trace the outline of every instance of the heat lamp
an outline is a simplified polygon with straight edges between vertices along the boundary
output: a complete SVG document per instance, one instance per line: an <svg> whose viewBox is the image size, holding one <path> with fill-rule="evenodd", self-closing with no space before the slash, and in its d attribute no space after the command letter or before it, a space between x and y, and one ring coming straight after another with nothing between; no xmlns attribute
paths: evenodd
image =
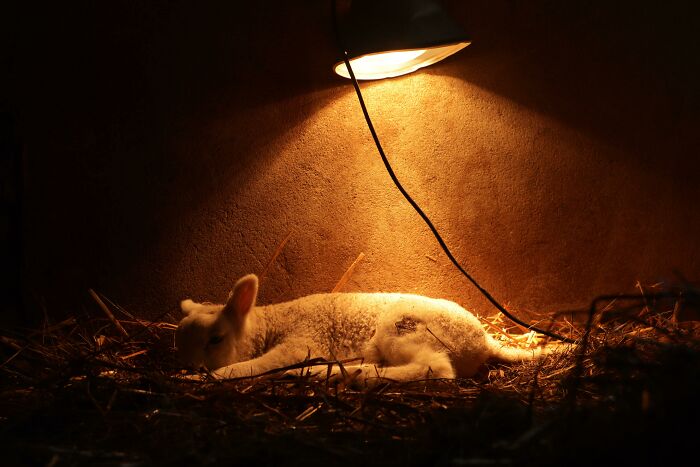
<svg viewBox="0 0 700 467"><path fill-rule="evenodd" d="M403 75L435 63L457 52L470 44L470 39L435 0L352 0L347 10L338 19L338 34L357 80L369 80L387 78ZM337 74L350 79L350 74L344 61L340 61L332 67Z"/></svg>

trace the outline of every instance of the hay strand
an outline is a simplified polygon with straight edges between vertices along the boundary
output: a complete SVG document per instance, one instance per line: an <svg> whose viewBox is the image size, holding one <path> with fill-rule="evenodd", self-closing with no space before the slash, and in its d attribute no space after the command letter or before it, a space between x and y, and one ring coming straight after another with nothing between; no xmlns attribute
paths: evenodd
<svg viewBox="0 0 700 467"><path fill-rule="evenodd" d="M284 248L291 237L293 233L293 230L290 230L281 242L280 242L272 256L259 276L259 282L262 282L266 277L277 258L281 253Z"/></svg>
<svg viewBox="0 0 700 467"><path fill-rule="evenodd" d="M343 288L349 280L358 264L365 256L363 252L360 253L355 260L349 267L345 272L332 290L333 293L338 292L343 289Z"/></svg>
<svg viewBox="0 0 700 467"><path fill-rule="evenodd" d="M129 335L121 324L112 313L106 305L94 290L90 288L88 291L91 296L99 307L113 324L118 331L126 338L128 339Z"/></svg>

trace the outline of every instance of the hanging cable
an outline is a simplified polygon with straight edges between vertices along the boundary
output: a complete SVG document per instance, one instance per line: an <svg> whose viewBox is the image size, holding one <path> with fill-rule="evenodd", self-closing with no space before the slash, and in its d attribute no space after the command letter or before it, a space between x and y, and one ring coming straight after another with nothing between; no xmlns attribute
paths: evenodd
<svg viewBox="0 0 700 467"><path fill-rule="evenodd" d="M383 163L391 178L397 188L408 202L425 222L438 242L444 252L452 263L477 289L482 295L502 313L512 321L528 329L566 343L574 343L574 340L524 322L509 312L484 288L465 270L453 255L445 242L429 218L403 187L397 177L383 149L368 112L358 83L349 60L348 52L342 42L337 22L337 9L336 0L333 0L333 21L336 38L340 47L343 58L355 90L367 124Z"/></svg>

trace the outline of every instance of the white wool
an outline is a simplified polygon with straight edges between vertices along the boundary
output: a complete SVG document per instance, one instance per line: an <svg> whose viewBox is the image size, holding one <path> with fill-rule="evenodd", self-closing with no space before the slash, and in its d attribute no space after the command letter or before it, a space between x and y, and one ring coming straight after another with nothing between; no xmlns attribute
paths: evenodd
<svg viewBox="0 0 700 467"><path fill-rule="evenodd" d="M454 302L403 293L335 293L311 295L287 302L260 307L254 306L258 278L250 274L238 282L226 305L197 304L189 300L183 301L182 307L187 316L181 321L176 336L177 351L183 361L195 366L205 365L221 378L254 375L316 357L331 359L364 358L362 363L346 367L347 372L368 383L380 377L398 380L414 380L428 377L439 378L470 377L489 359L515 361L535 358L542 353L502 346L485 333L481 324L472 314ZM340 369L336 365L331 376L340 376ZM249 293L236 293L246 287Z"/></svg>

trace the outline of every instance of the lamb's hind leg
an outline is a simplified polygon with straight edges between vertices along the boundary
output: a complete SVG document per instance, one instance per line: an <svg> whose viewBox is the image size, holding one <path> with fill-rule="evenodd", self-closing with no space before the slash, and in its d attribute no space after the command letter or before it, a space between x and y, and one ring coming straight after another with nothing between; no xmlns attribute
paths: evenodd
<svg viewBox="0 0 700 467"><path fill-rule="evenodd" d="M442 352L430 349L418 349L411 360L405 363L397 365L389 365L383 368L384 372L382 377L400 381L407 381L424 379L429 378L455 378L455 371L448 355Z"/></svg>
<svg viewBox="0 0 700 467"><path fill-rule="evenodd" d="M360 385L373 386L385 380L402 381L411 381L429 378L455 378L455 371L449 358L446 354L438 351L422 349L413 354L412 359L404 363L393 365L389 362L384 366L374 363L366 363L359 365L344 366L344 373L339 367L334 367L330 375L333 380L346 380Z"/></svg>

